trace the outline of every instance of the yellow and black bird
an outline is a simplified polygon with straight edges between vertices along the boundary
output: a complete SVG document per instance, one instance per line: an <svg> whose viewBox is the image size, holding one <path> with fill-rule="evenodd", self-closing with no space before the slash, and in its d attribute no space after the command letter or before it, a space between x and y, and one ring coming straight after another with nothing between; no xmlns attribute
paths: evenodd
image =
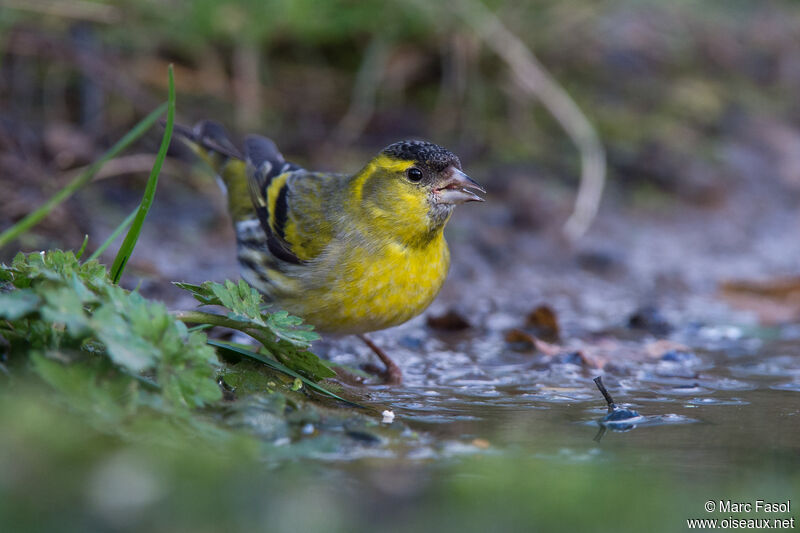
<svg viewBox="0 0 800 533"><path fill-rule="evenodd" d="M204 120L193 128L177 127L175 132L215 170L225 187L238 241L238 258L244 279L278 307L299 316L323 333L360 335L386 365L386 381L399 383L402 372L387 355L362 334L398 325L423 312L438 294L449 269L450 254L442 231L457 204L483 199L472 191L486 192L463 172L458 157L440 146L424 141L401 141L386 147L354 175L310 172L285 161L272 140L252 134L245 139L243 153L238 150L219 123Z"/></svg>

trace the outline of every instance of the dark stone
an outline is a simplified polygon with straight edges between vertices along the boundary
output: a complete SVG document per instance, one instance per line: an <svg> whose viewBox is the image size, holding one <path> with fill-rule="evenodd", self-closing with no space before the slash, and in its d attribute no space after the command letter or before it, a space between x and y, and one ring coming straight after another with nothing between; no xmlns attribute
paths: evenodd
<svg viewBox="0 0 800 533"><path fill-rule="evenodd" d="M643 330L658 336L662 336L667 334L672 330L672 326L655 306L643 306L633 313L628 320L628 327L632 329Z"/></svg>

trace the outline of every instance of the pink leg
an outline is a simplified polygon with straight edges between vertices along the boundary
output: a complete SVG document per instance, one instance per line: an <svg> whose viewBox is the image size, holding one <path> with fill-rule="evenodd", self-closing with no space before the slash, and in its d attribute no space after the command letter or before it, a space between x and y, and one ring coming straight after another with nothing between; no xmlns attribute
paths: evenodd
<svg viewBox="0 0 800 533"><path fill-rule="evenodd" d="M384 375L384 381L388 384L398 384L402 383L402 371L397 365L385 352L366 336L360 333L358 336L378 357L382 361L386 368Z"/></svg>

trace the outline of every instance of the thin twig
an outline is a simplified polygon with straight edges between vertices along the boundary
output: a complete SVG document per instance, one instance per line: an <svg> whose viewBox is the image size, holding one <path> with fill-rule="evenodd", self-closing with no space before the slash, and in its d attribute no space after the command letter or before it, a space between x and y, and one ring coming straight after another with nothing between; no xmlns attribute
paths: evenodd
<svg viewBox="0 0 800 533"><path fill-rule="evenodd" d="M241 44L234 49L233 58L233 89L236 96L235 105L235 115L237 127L242 130L251 130L257 128L261 123L262 106L261 85L259 77L260 69L260 53L257 46L250 44Z"/></svg>
<svg viewBox="0 0 800 533"><path fill-rule="evenodd" d="M144 153L117 157L105 164L106 165L93 176L93 182L128 174L150 173L157 154ZM178 175L184 172L188 169L188 165L182 161L175 159L167 159L161 172ZM70 179L86 170L88 166L70 170L67 175Z"/></svg>
<svg viewBox="0 0 800 533"><path fill-rule="evenodd" d="M573 213L564 225L563 231L569 241L574 242L588 230L597 213L604 188L606 167L604 149L594 128L569 95L553 78L525 44L500 21L498 17L478 0L453 0L458 12L482 39L486 45L508 64L521 88L531 95L536 97L562 126L580 152L582 169L581 179Z"/></svg>
<svg viewBox="0 0 800 533"><path fill-rule="evenodd" d="M374 111L376 97L383 75L388 53L388 46L385 40L381 38L373 38L366 51L360 67L357 73L352 92L349 108L338 124L334 134L337 144L347 145L357 138L364 130Z"/></svg>
<svg viewBox="0 0 800 533"><path fill-rule="evenodd" d="M441 58L442 74L434 111L435 125L440 131L459 131L466 112L464 108L467 94L470 71L474 67L478 42L476 37L470 34L462 33L454 33L446 36L441 41Z"/></svg>
<svg viewBox="0 0 800 533"><path fill-rule="evenodd" d="M593 380L603 396L604 396L608 406L608 412L610 413L617 409L615 402L614 403L613 399L602 382L602 377L599 376L593 379Z"/></svg>

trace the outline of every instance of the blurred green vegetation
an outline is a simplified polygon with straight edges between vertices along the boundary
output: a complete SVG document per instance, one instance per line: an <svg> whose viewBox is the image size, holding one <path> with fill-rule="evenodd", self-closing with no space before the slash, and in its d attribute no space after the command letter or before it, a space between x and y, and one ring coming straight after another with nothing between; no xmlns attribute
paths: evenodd
<svg viewBox="0 0 800 533"><path fill-rule="evenodd" d="M23 202L43 188L43 177L66 173L87 163L162 99L166 63L175 63L179 98L178 121L188 123L207 118L219 120L239 135L256 131L272 136L290 158L316 169L355 170L371 152L402 137L427 137L453 148L481 179L501 189L518 176L534 176L537 181L572 192L579 172L575 149L560 126L540 104L524 93L504 62L486 46L458 13L465 3L250 0L156 2L151 0L14 2L0 12L0 107L4 115L0 131L0 172L24 190ZM794 50L800 6L791 1L749 2L684 0L666 3L649 0L504 2L499 0L487 3L566 89L597 129L607 150L612 192L649 209L653 194L667 194L699 205L713 205L723 200L730 183L758 171L796 189L790 127L798 118L794 102L800 83ZM24 205L0 200L0 227L18 218ZM560 212L569 208L568 194L550 198ZM144 152L153 151L152 139L141 144ZM131 163L127 174L142 172Z"/></svg>
<svg viewBox="0 0 800 533"><path fill-rule="evenodd" d="M656 461L645 464L637 457L629 457L630 464L573 458L537 458L526 452L512 452L501 455L478 455L433 464L392 459L364 459L332 467L324 462L266 464L256 459L249 441L230 441L222 451L157 424L150 427L151 434L163 437L122 440L99 433L69 408L46 401L35 387L0 391L0 516L5 527L14 532L142 531L159 532L267 531L342 532L369 531L635 531L672 532L686 529L686 518L726 518L725 513L705 513L702 505L710 499L783 501L800 490L800 477L777 476L780 465L723 472L707 469L667 472Z"/></svg>
<svg viewBox="0 0 800 533"><path fill-rule="evenodd" d="M423 135L458 144L471 160L490 152L493 160L534 162L562 178L576 175L571 148L557 124L534 102L522 95L501 61L484 47L451 5L408 2L279 0L175 1L128 0L119 2L76 2L70 18L70 2L17 4L0 14L0 27L5 28L4 69L12 75L0 94L6 106L18 91L30 89L28 114L50 121L56 117L64 95L48 84L57 80L69 94L84 75L102 85L107 126L129 121L132 110L141 112L153 87L163 86L163 62L175 61L183 119L214 117L243 132L254 128L270 134L291 151L322 165L336 166L330 152L319 147L335 138L336 129L351 104L351 94L372 42L385 43L386 51L372 69L376 103L364 131L356 131L358 141L370 151L403 135ZM526 42L595 123L610 150L612 175L630 177L629 161L653 144L681 155L715 148L709 133L740 112L786 112L797 87L791 44L800 7L793 2L680 1L668 3L649 1L572 2L567 6L548 0L519 3L488 2L504 22ZM15 68L32 56L41 58L28 66L31 86L17 88ZM77 52L56 67L52 45ZM91 62L80 59L83 53L95 56Z"/></svg>

